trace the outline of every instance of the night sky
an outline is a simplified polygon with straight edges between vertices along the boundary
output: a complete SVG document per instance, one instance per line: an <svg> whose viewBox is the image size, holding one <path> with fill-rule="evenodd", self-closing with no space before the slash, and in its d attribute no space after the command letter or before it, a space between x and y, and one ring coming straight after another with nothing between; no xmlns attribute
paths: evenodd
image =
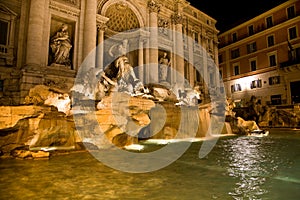
<svg viewBox="0 0 300 200"><path fill-rule="evenodd" d="M187 0L193 6L217 20L217 24L216 25L217 29L223 32L233 27L262 13L273 8L282 3L288 0L253 0L249 1L245 0L193 0Z"/></svg>

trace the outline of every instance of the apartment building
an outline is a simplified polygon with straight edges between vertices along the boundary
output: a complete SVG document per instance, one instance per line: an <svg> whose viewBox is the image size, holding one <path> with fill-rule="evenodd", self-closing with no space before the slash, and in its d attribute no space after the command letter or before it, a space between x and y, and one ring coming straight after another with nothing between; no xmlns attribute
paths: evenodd
<svg viewBox="0 0 300 200"><path fill-rule="evenodd" d="M300 38L299 34L300 28L300 1L296 0L289 0L225 32L219 34L219 65L220 75L223 80L225 89L227 96L233 99L237 104L244 105L253 95L262 101L263 104L272 105L283 105L300 103Z"/></svg>

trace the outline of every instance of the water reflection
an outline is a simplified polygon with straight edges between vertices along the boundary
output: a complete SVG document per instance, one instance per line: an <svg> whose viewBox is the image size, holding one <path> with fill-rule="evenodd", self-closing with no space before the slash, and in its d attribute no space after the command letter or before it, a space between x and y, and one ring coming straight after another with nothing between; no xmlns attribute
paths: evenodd
<svg viewBox="0 0 300 200"><path fill-rule="evenodd" d="M270 156L266 150L266 145L271 145L266 143L260 138L239 137L241 138L237 138L225 141L228 150L223 152L228 159L228 165L227 167L228 175L236 179L236 185L234 189L229 194L235 199L257 199L262 195L268 193L268 191L264 185L266 181L266 177L271 175L272 171L276 170L277 165L272 166L272 162L269 163L270 159Z"/></svg>

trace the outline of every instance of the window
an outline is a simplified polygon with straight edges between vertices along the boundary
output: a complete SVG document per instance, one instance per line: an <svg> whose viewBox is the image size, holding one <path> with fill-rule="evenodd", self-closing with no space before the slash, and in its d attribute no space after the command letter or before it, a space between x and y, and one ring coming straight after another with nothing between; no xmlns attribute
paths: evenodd
<svg viewBox="0 0 300 200"><path fill-rule="evenodd" d="M219 63L222 63L223 61L223 56L220 54L218 57Z"/></svg>
<svg viewBox="0 0 300 200"><path fill-rule="evenodd" d="M239 49L235 49L231 51L231 58L234 59L239 57L240 56Z"/></svg>
<svg viewBox="0 0 300 200"><path fill-rule="evenodd" d="M269 63L270 67L278 65L276 63L276 56L274 55L270 55L269 58Z"/></svg>
<svg viewBox="0 0 300 200"><path fill-rule="evenodd" d="M270 16L266 18L267 29L268 28L269 28L273 26L273 20L272 16Z"/></svg>
<svg viewBox="0 0 300 200"><path fill-rule="evenodd" d="M262 81L260 78L259 80L255 80L251 82L250 88L252 89L257 88L261 88L262 86Z"/></svg>
<svg viewBox="0 0 300 200"><path fill-rule="evenodd" d="M291 6L287 8L287 15L288 19L294 18L295 16L295 10L294 6Z"/></svg>
<svg viewBox="0 0 300 200"><path fill-rule="evenodd" d="M254 27L255 26L251 25L249 26L248 27L248 35L250 36L254 34Z"/></svg>
<svg viewBox="0 0 300 200"><path fill-rule="evenodd" d="M201 75L199 71L197 69L196 72L196 81L199 82L201 81Z"/></svg>
<svg viewBox="0 0 300 200"><path fill-rule="evenodd" d="M231 85L231 91L232 93L243 90L241 89L241 85L239 84L233 84L235 85Z"/></svg>
<svg viewBox="0 0 300 200"><path fill-rule="evenodd" d="M237 65L235 66L234 67L234 75L239 75L240 73L239 66Z"/></svg>
<svg viewBox="0 0 300 200"><path fill-rule="evenodd" d="M280 84L280 76L272 76L274 77L269 77L269 85L273 85Z"/></svg>
<svg viewBox="0 0 300 200"><path fill-rule="evenodd" d="M8 27L9 23L6 21L0 20L0 31L1 29L0 36L0 45L7 45L8 37Z"/></svg>
<svg viewBox="0 0 300 200"><path fill-rule="evenodd" d="M247 51L248 53L252 53L256 51L257 51L256 42L254 42L252 43L247 45Z"/></svg>
<svg viewBox="0 0 300 200"><path fill-rule="evenodd" d="M297 38L297 34L296 27L291 27L293 28L289 28L288 31L289 35L289 39L291 40L295 38Z"/></svg>
<svg viewBox="0 0 300 200"><path fill-rule="evenodd" d="M257 67L256 60L252 60L251 62L250 60L250 65L251 71L256 71Z"/></svg>
<svg viewBox="0 0 300 200"><path fill-rule="evenodd" d="M193 15L195 18L199 18L198 17L197 13L193 11Z"/></svg>
<svg viewBox="0 0 300 200"><path fill-rule="evenodd" d="M0 80L0 92L3 92L4 90L4 80Z"/></svg>
<svg viewBox="0 0 300 200"><path fill-rule="evenodd" d="M274 37L275 36L271 35L267 37L267 41L268 47L274 46Z"/></svg>
<svg viewBox="0 0 300 200"><path fill-rule="evenodd" d="M194 39L197 44L199 43L199 39L198 35L199 33L198 32L194 32Z"/></svg>
<svg viewBox="0 0 300 200"><path fill-rule="evenodd" d="M271 101L272 105L280 105L281 103L281 95L272 95L271 97Z"/></svg>
<svg viewBox="0 0 300 200"><path fill-rule="evenodd" d="M13 28L15 25L17 14L13 12L13 11L6 7L2 4L0 4L0 53L0 59L1 59L5 60L5 64L8 65L13 65L14 56L13 55L14 49L13 45L14 41L14 33L15 29Z"/></svg>
<svg viewBox="0 0 300 200"><path fill-rule="evenodd" d="M235 42L237 41L237 33L233 33L232 36L232 41Z"/></svg>

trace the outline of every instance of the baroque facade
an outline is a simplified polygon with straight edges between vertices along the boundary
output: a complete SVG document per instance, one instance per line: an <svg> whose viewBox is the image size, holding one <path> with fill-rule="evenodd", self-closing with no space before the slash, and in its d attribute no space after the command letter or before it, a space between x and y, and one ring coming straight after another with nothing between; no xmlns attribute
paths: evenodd
<svg viewBox="0 0 300 200"><path fill-rule="evenodd" d="M300 103L300 94L299 90L300 84L300 37L299 33L300 27L300 1L296 0L291 0L281 4L219 35L218 37L220 41L219 48L219 66L223 79L227 95L237 102L248 102L253 94L264 104L272 105L293 104Z"/></svg>
<svg viewBox="0 0 300 200"><path fill-rule="evenodd" d="M180 0L44 0L11 0L0 3L0 24L1 28L0 47L0 104L16 105L22 104L30 89L36 85L54 86L59 89L69 91L80 67L87 57L89 58L89 65L96 68L104 68L109 61L115 56L119 45L126 49L125 53L134 67L138 78L145 83L159 83L163 81L171 85L178 84L182 86L187 84L193 87L199 85L204 95L209 93L208 87L218 89L220 88L219 76L213 68L218 65L218 41L217 37L218 31L215 26L216 20L190 5L188 1ZM165 64L166 58L168 68L160 69L160 65ZM113 43L104 41L113 37Z"/></svg>

